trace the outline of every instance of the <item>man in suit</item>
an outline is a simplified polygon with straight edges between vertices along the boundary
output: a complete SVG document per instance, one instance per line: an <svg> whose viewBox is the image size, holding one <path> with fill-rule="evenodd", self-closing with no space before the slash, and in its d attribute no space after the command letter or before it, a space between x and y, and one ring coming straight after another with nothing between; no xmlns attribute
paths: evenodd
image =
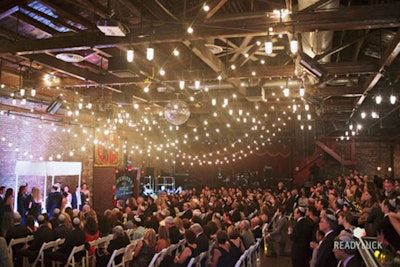
<svg viewBox="0 0 400 267"><path fill-rule="evenodd" d="M315 267L336 267L338 262L333 252L334 244L334 240L336 236L335 230L337 226L337 219L335 215L331 214L323 214L320 219L319 226L319 230L325 234L319 246L315 263Z"/></svg>
<svg viewBox="0 0 400 267"><path fill-rule="evenodd" d="M18 255L22 255L28 257L29 263L33 263L36 258L43 243L46 242L53 241L54 239L53 235L53 231L49 228L48 223L43 215L39 215L38 218L39 227L38 228L33 234L34 238L31 244L29 245L25 245L24 248L17 252Z"/></svg>
<svg viewBox="0 0 400 267"><path fill-rule="evenodd" d="M65 222L66 218L64 214L60 214L57 219L58 223L57 227L54 227L53 229L54 239L56 239L56 240L60 238L62 239L69 235L71 233L72 229L68 228L65 224Z"/></svg>
<svg viewBox="0 0 400 267"><path fill-rule="evenodd" d="M189 202L185 202L183 205L183 211L181 215L179 217L182 219L191 219L193 214L192 210L191 209L190 204Z"/></svg>
<svg viewBox="0 0 400 267"><path fill-rule="evenodd" d="M7 230L5 238L8 245L10 243L11 239L16 239L26 237L30 234L29 233L28 229L25 225L21 225L22 219L21 215L17 212L14 212L14 225L8 230ZM21 249L24 245L25 244L17 244L19 245L15 245L12 247L14 259L12 259L15 264L15 266L20 266L22 265L22 261L21 257L17 257L17 253L16 252Z"/></svg>
<svg viewBox="0 0 400 267"><path fill-rule="evenodd" d="M260 226L260 218L256 216L251 219L251 230L253 235L256 240L259 238L262 238L262 230Z"/></svg>
<svg viewBox="0 0 400 267"><path fill-rule="evenodd" d="M182 236L179 230L174 223L173 218L172 216L167 216L164 220L166 228L168 229L169 233L170 240L171 244L177 244L182 237Z"/></svg>
<svg viewBox="0 0 400 267"><path fill-rule="evenodd" d="M335 238L334 243L334 247L333 251L336 258L339 261L337 266L342 267L361 267L365 266L364 264L359 257L356 256L357 248L358 247L354 245L357 241L351 236L347 235L342 235L340 236Z"/></svg>
<svg viewBox="0 0 400 267"><path fill-rule="evenodd" d="M240 221L239 226L241 239L242 239L245 249L248 249L250 246L255 244L255 239L251 231L250 230L250 221L246 219L247 220L244 220Z"/></svg>
<svg viewBox="0 0 400 267"><path fill-rule="evenodd" d="M294 211L294 219L296 220L296 224L294 225L293 230L288 231L289 237L293 241L291 253L292 263L292 267L308 267L312 252L310 248L310 244L312 237L313 225L310 219L305 217L306 209L303 207L297 207Z"/></svg>
<svg viewBox="0 0 400 267"><path fill-rule="evenodd" d="M196 240L197 248L196 248L198 253L195 255L197 255L203 252L208 251L209 245L209 238L204 234L202 226L198 223L194 223L190 228L195 234L196 236Z"/></svg>
<svg viewBox="0 0 400 267"><path fill-rule="evenodd" d="M73 209L77 209L81 211L82 211L83 205L85 202L85 198L84 194L80 191L80 187L78 184L76 187L75 193L72 194L72 199L71 204Z"/></svg>
<svg viewBox="0 0 400 267"><path fill-rule="evenodd" d="M276 218L276 221L273 228L272 232L268 233L266 237L267 241L268 251L268 256L273 256L277 255L279 256L284 254L285 244L286 246L286 241L288 237L288 221L285 215L284 214L285 212L283 207L279 207L276 212L274 217Z"/></svg>
<svg viewBox="0 0 400 267"><path fill-rule="evenodd" d="M71 252L74 246L79 246L85 243L85 233L80 227L80 219L76 217L76 218L73 219L73 229L70 234L66 236L65 241L60 247L59 249L53 252L49 252L46 256L46 257L49 262L54 261L66 263ZM84 251L82 254L77 256L83 256Z"/></svg>
<svg viewBox="0 0 400 267"><path fill-rule="evenodd" d="M47 198L46 207L49 217L53 217L54 215L54 209L59 208L57 209L61 209L62 196L60 192L56 191L58 190L58 187L53 185L49 194Z"/></svg>
<svg viewBox="0 0 400 267"><path fill-rule="evenodd" d="M22 238L28 236L29 232L26 226L22 225L21 223L22 219L21 215L17 212L14 212L14 224L7 232L5 238L8 245L10 243L11 239L15 239Z"/></svg>

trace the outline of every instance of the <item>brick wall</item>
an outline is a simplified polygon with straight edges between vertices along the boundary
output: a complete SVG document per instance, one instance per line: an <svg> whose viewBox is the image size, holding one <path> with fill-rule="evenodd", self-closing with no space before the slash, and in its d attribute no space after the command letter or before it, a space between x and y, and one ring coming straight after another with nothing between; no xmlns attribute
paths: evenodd
<svg viewBox="0 0 400 267"><path fill-rule="evenodd" d="M82 173L81 178L82 182L92 183L93 169L93 143L87 142L87 134L82 133L82 128L75 126L58 124L29 118L2 114L0 117L0 184L9 187L15 188L15 167L17 161L30 161L34 162L49 161L51 156L54 161L71 161L82 162ZM27 182L30 188L34 186L43 188L44 181L43 177L28 176L20 177L19 185ZM77 176L71 177L57 177L56 180L73 188L77 182ZM48 177L48 189L51 184L51 179ZM89 135L93 130L87 128ZM86 150L82 151L82 146L85 146ZM73 152L72 157L69 152Z"/></svg>

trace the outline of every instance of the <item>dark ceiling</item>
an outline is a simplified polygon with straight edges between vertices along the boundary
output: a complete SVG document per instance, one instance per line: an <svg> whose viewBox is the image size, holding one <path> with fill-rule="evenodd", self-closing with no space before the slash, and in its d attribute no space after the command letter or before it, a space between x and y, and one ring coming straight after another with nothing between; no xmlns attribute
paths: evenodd
<svg viewBox="0 0 400 267"><path fill-rule="evenodd" d="M400 2L371 0L216 0L61 0L19 1L2 1L0 9L0 50L2 81L6 86L0 89L1 110L64 122L76 121L72 112L82 104L81 114L97 117L97 123L103 117L115 122L126 113L131 117L124 117L124 126L139 129L153 119L153 124L169 126L161 112L172 99L180 98L190 105L190 120L180 127L180 135L193 134L203 136L203 143L211 144L215 142L230 144L252 134L268 143L281 138L293 138L296 132L312 131L315 138L350 134L398 137L400 130L399 110L400 104L398 98L392 105L389 101L390 94L399 97L400 49ZM114 24L125 32L125 36L106 36L96 25ZM53 116L45 112L46 107L61 93L64 97L62 109ZM126 63L126 52L131 46L135 51L133 63ZM268 37L273 43L273 53L266 53L264 44ZM146 60L146 49L150 46L154 47L154 60ZM289 43L298 39L298 53L291 53ZM382 104L376 104L376 95L382 95ZM27 88L26 96L21 96L19 88ZM185 80L185 89L180 89L179 80ZM35 97L28 94L33 88L37 91ZM300 95L300 87L306 88L304 96ZM289 88L289 96L284 95L284 88ZM197 89L194 84L195 80L201 81ZM193 28L193 33L187 33L188 26ZM19 104L26 97L28 104ZM84 110L90 103L93 108Z"/></svg>

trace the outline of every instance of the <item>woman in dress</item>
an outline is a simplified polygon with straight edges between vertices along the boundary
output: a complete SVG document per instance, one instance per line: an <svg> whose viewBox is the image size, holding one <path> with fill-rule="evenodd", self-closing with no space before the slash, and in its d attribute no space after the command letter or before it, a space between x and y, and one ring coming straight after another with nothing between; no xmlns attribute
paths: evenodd
<svg viewBox="0 0 400 267"><path fill-rule="evenodd" d="M81 192L83 193L85 200L84 199L84 204L90 205L91 201L91 195L90 191L89 191L86 183L83 183L81 187Z"/></svg>
<svg viewBox="0 0 400 267"><path fill-rule="evenodd" d="M187 266L191 258L197 256L196 252L197 246L196 241L196 237L195 233L191 230L190 229L185 231L185 239L187 243L187 245L180 254L175 257L174 260L174 266L178 267L182 267Z"/></svg>
<svg viewBox="0 0 400 267"><path fill-rule="evenodd" d="M169 233L168 229L164 226L159 226L158 231L158 239L155 248L155 252L157 253L161 251L161 250L170 246L170 242Z"/></svg>
<svg viewBox="0 0 400 267"><path fill-rule="evenodd" d="M141 267L148 266L152 259L155 253L156 238L156 234L154 230L155 229L148 229L144 235L143 240L139 240L134 250L132 257L132 267Z"/></svg>
<svg viewBox="0 0 400 267"><path fill-rule="evenodd" d="M233 264L235 264L239 259L245 250L244 245L240 237L240 233L238 229L234 226L232 225L230 226L229 226L227 230L227 234L229 239L230 248L230 252L229 254Z"/></svg>
<svg viewBox="0 0 400 267"><path fill-rule="evenodd" d="M32 190L32 196L31 200L29 204L28 210L28 214L33 216L36 221L38 217L41 213L42 207L42 198L41 193L39 188L35 187L33 187Z"/></svg>
<svg viewBox="0 0 400 267"><path fill-rule="evenodd" d="M228 267L233 266L231 262L230 255L229 256L230 251L230 247L228 242L228 237L226 231L222 230L218 230L216 234L216 242L215 247L213 251L212 261L210 265L208 266L213 267Z"/></svg>
<svg viewBox="0 0 400 267"><path fill-rule="evenodd" d="M69 187L67 186L65 186L63 192L64 190L64 193L66 200L65 208L70 207L72 207L72 195L69 191Z"/></svg>
<svg viewBox="0 0 400 267"><path fill-rule="evenodd" d="M6 232L13 226L14 222L13 216L14 210L14 205L13 207L14 200L14 196L13 189L9 187L6 191L4 199L4 211L1 224L2 236L5 236Z"/></svg>

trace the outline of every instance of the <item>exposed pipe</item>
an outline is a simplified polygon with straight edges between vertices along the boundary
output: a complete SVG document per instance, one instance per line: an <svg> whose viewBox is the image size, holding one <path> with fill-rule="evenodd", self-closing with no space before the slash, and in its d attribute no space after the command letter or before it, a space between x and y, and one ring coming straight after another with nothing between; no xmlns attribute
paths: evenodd
<svg viewBox="0 0 400 267"><path fill-rule="evenodd" d="M303 51L312 58L325 52L331 48L332 44L333 32L331 31L320 31L316 32L309 32L301 33L302 39L302 45ZM326 9L338 9L340 2L339 0L334 0L317 8L316 11ZM300 11L320 1L318 0L299 0L298 6ZM319 61L325 63L330 61L330 56L326 56Z"/></svg>

